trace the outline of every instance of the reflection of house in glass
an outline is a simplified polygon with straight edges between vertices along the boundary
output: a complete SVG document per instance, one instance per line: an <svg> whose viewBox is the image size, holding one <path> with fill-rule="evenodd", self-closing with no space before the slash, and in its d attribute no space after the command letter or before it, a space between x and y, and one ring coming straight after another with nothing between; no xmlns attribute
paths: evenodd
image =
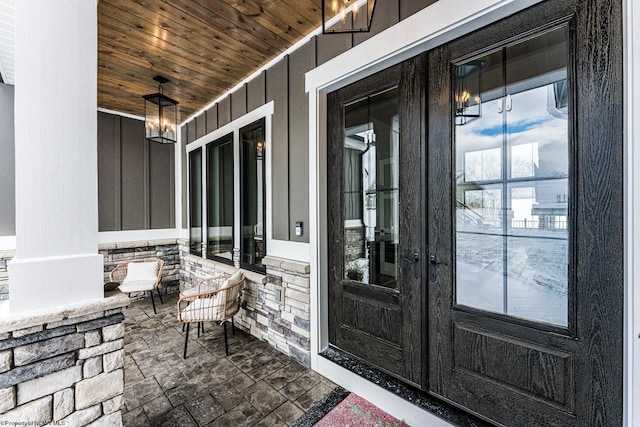
<svg viewBox="0 0 640 427"><path fill-rule="evenodd" d="M355 263L364 272L362 282L393 287L397 276L398 216L398 141L397 90L392 89L345 107L345 162L344 195L345 231L345 264L351 266Z"/></svg>
<svg viewBox="0 0 640 427"><path fill-rule="evenodd" d="M568 249L568 137L566 75L566 64L552 61L543 62L536 58L536 46L523 46L533 41L524 41L522 45L493 52L477 60L486 65L480 71L482 114L472 121L460 122L456 127L457 200L456 225L457 303L495 312L561 325L567 323ZM562 34L550 32L546 36L547 42L560 52L567 50Z"/></svg>

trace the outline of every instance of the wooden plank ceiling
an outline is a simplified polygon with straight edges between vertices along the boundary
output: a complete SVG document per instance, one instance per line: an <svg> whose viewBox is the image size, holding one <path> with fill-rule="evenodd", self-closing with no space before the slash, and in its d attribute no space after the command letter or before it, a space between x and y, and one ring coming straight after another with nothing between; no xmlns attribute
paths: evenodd
<svg viewBox="0 0 640 427"><path fill-rule="evenodd" d="M179 102L179 122L185 120L322 24L320 0L99 0L98 5L98 107L141 116L145 115L142 95L157 92L157 84L152 77L162 75L171 81L164 86L164 93Z"/></svg>

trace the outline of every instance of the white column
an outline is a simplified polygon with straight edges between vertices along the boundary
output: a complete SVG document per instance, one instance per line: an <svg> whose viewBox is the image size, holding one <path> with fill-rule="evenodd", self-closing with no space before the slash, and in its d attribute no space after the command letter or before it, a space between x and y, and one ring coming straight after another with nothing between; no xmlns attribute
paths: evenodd
<svg viewBox="0 0 640 427"><path fill-rule="evenodd" d="M9 266L10 312L39 310L103 298L103 258L98 252L97 137L97 13L96 2L83 0L16 0L15 109L16 215L16 256Z"/></svg>

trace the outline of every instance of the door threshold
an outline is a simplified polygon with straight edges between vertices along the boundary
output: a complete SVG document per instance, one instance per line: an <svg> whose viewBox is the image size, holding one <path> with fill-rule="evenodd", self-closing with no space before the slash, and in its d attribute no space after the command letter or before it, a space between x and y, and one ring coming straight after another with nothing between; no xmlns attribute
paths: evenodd
<svg viewBox="0 0 640 427"><path fill-rule="evenodd" d="M318 355L365 379L430 413L456 426L476 427L492 426L492 424L459 408L405 383L394 377L371 366L359 359L345 352L335 348L329 347Z"/></svg>

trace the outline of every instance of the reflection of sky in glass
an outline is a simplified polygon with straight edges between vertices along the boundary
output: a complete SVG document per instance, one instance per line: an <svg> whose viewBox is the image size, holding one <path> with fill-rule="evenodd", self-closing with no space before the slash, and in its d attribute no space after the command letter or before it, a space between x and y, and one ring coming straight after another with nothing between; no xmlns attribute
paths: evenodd
<svg viewBox="0 0 640 427"><path fill-rule="evenodd" d="M457 191L459 203L456 218L456 303L505 314L560 325L567 325L567 263L568 253L566 224L561 227L552 221L567 214L566 202L558 203L558 198L567 195L568 155L568 121L562 115L548 111L549 99L553 94L548 85L535 88L511 95L512 110L499 112L504 98L483 103L481 117L456 127L456 169L463 172Z"/></svg>
<svg viewBox="0 0 640 427"><path fill-rule="evenodd" d="M547 168L555 172L566 171L567 147L567 135L568 125L567 120L554 117L546 108L548 92L547 86L537 88L512 95L512 109L507 113L506 136L510 145L516 145L535 142L539 144L539 150L544 151L548 159L557 159L565 165L560 164ZM499 103L503 103L501 98L483 103L481 117L462 126L456 126L456 138L458 149L464 152L469 150L471 145L474 151L502 146L504 123L503 113L498 112ZM529 108L532 106L544 106L544 108Z"/></svg>

